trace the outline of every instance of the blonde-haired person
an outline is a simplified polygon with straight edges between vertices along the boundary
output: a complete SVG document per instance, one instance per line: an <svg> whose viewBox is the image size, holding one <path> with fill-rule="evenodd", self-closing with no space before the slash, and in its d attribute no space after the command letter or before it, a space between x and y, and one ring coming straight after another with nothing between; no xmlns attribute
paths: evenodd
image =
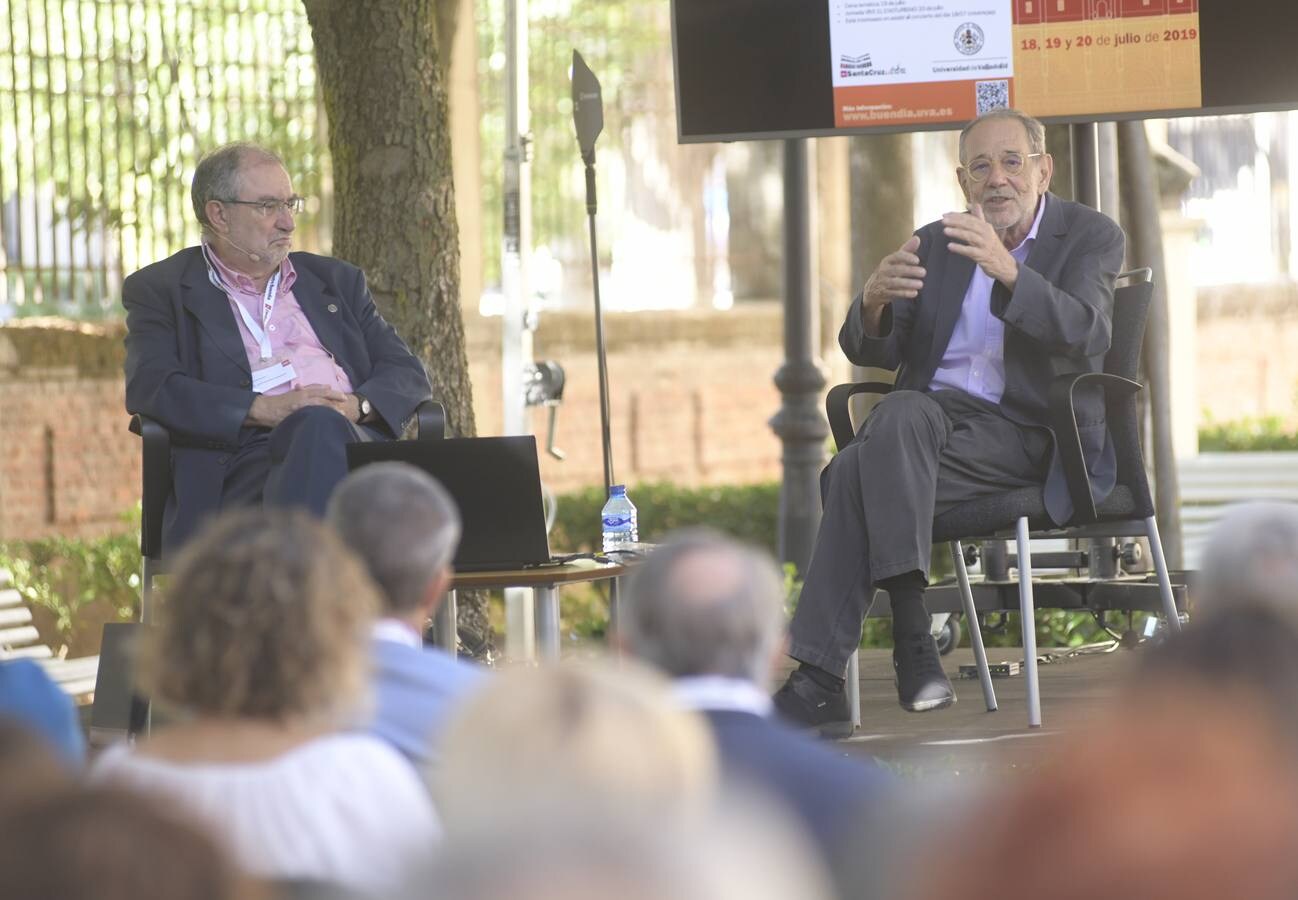
<svg viewBox="0 0 1298 900"><path fill-rule="evenodd" d="M409 864L431 846L441 833L428 794L416 772L391 747L368 735L339 731L360 701L366 676L368 633L378 604L376 590L360 564L331 531L300 512L249 509L227 513L212 523L180 557L156 624L143 638L140 679L157 706L176 711L179 721L130 748L121 744L106 751L92 770L95 778L171 798L209 824L249 873L266 878L319 880L364 889L381 889L398 882Z"/></svg>
<svg viewBox="0 0 1298 900"><path fill-rule="evenodd" d="M443 738L441 761L433 776L434 793L450 836L479 833L523 816L540 816L578 804L593 810L626 811L664 824L685 819L712 805L718 788L715 749L705 723L697 714L679 710L664 679L637 665L589 662L505 670L467 701L449 723Z"/></svg>

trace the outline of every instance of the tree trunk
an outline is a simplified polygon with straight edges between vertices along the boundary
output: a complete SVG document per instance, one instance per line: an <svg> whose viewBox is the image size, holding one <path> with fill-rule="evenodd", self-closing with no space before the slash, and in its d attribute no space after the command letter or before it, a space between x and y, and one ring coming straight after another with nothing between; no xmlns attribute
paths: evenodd
<svg viewBox="0 0 1298 900"><path fill-rule="evenodd" d="M316 64L329 123L335 210L332 253L363 268L378 309L428 367L434 397L446 405L449 433L469 437L476 432L460 298L458 234L454 203L445 56L452 35L438 36L438 24L453 23L456 0L388 0L362 3L355 0L303 0L314 39ZM461 596L460 622L486 633L485 602Z"/></svg>
<svg viewBox="0 0 1298 900"><path fill-rule="evenodd" d="M917 225L915 207L916 192L913 159L913 139L909 133L853 136L849 146L851 246L851 287L848 297L840 298L835 333L846 314L848 305L883 258L898 249L913 233ZM894 381L895 373L890 371L852 366L852 380ZM851 409L855 421L859 423L878 400L880 395L862 394L853 398Z"/></svg>
<svg viewBox="0 0 1298 900"><path fill-rule="evenodd" d="M1128 214L1124 219L1130 239L1127 255L1131 268L1150 266L1154 273L1153 292L1144 337L1142 352L1146 379L1152 435L1156 514L1168 568L1177 569L1183 566L1178 474L1172 440L1169 335L1166 272L1156 179L1144 121L1124 121L1118 124L1121 188Z"/></svg>
<svg viewBox="0 0 1298 900"><path fill-rule="evenodd" d="M334 254L365 269L378 309L427 365L435 397L446 405L451 432L461 436L475 433L459 288L458 230L455 217L446 85L436 27L434 0L364 3L347 0L303 0L314 36L317 65L329 124L335 200Z"/></svg>

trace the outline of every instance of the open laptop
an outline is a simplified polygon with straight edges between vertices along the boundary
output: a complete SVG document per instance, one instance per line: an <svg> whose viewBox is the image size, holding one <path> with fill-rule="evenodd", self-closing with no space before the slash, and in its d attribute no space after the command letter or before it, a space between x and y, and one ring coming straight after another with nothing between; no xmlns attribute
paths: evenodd
<svg viewBox="0 0 1298 900"><path fill-rule="evenodd" d="M516 569L561 562L551 558L545 524L537 450L534 435L415 441L380 441L351 443L346 448L349 469L376 462L395 461L411 464L436 477L456 501L462 520L462 535L453 565L462 572Z"/></svg>

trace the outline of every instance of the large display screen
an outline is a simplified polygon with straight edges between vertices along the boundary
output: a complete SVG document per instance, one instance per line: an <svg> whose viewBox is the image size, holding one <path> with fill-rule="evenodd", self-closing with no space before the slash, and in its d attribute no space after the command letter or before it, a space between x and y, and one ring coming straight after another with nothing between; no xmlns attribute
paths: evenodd
<svg viewBox="0 0 1298 900"><path fill-rule="evenodd" d="M1050 122L1298 108L1298 0L990 0L673 0L673 20L679 136L683 142L955 127L989 108L1011 105Z"/></svg>

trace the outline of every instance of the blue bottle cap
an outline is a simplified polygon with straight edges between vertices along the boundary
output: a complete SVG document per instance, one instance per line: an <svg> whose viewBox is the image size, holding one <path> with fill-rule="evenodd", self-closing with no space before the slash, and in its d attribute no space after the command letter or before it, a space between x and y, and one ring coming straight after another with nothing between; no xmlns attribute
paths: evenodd
<svg viewBox="0 0 1298 900"><path fill-rule="evenodd" d="M625 494L626 490L625 485L622 484L610 485L610 494Z"/></svg>

